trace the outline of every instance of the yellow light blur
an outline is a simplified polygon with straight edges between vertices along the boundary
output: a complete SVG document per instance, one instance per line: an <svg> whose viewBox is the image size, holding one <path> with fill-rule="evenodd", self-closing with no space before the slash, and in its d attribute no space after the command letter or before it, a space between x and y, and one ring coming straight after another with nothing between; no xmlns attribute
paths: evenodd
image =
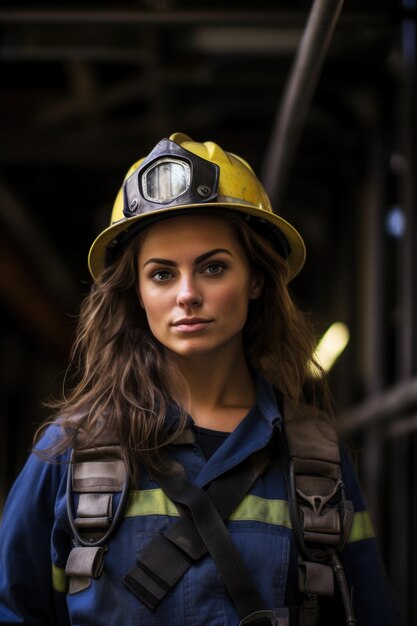
<svg viewBox="0 0 417 626"><path fill-rule="evenodd" d="M336 322L331 325L321 338L313 355L315 360L320 364L325 372L328 372L334 364L337 359L346 347L349 341L350 335L348 327L343 322ZM313 365L311 368L311 373L315 376L320 375L320 371Z"/></svg>

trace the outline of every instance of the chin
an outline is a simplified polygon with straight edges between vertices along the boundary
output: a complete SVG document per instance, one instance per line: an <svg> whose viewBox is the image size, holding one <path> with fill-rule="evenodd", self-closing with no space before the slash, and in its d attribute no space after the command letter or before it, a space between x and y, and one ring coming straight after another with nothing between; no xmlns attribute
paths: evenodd
<svg viewBox="0 0 417 626"><path fill-rule="evenodd" d="M213 352L213 348L193 347L177 349L169 349L172 353L179 356L183 358L189 358L207 355Z"/></svg>
<svg viewBox="0 0 417 626"><path fill-rule="evenodd" d="M207 356L211 354L214 356L219 354L223 351L226 351L225 354L235 350L240 350L242 343L241 332L230 334L226 334L222 336L215 337L211 336L204 336L184 337L174 341L170 340L164 341L162 337L159 340L171 354L176 355L182 358L193 358Z"/></svg>

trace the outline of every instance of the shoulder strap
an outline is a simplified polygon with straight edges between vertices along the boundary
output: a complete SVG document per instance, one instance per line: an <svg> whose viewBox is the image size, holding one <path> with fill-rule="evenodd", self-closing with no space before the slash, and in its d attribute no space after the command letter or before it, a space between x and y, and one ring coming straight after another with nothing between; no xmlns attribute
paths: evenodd
<svg viewBox="0 0 417 626"><path fill-rule="evenodd" d="M340 463L339 441L334 421L331 416L313 407L301 404L295 406L288 402L284 402L284 424L289 456L289 500L291 521L296 541L301 555L299 573L300 589L308 598L305 613L311 615L305 623L317 623L317 610L311 602L311 596L324 595L334 595L334 572L341 590L347 618L346 624L355 624L343 569L336 555L345 545L353 519L353 504L345 498Z"/></svg>

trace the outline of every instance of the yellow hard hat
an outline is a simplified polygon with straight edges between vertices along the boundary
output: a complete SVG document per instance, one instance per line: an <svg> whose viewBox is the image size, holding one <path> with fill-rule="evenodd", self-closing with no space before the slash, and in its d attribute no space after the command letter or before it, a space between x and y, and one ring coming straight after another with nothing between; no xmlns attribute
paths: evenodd
<svg viewBox="0 0 417 626"><path fill-rule="evenodd" d="M181 213L202 211L215 214L216 209L225 209L244 215L249 225L268 238L289 264L289 281L299 272L305 261L305 245L299 233L284 219L273 213L271 205L263 187L248 163L236 155L225 151L213 142L198 143L183 133L174 133L167 139L161 140L148 156L134 163L128 171L114 204L109 227L100 233L91 246L88 261L90 273L96 280L108 263L114 259L120 249L145 225L160 219Z"/></svg>

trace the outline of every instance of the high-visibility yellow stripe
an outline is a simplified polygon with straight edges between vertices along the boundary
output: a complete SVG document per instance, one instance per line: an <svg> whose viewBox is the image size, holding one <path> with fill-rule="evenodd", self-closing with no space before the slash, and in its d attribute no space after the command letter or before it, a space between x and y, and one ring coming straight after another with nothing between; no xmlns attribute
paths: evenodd
<svg viewBox="0 0 417 626"><path fill-rule="evenodd" d="M230 521L256 521L291 528L291 525L288 502L284 500L271 500L252 495L247 495L238 506L230 517ZM172 501L167 497L161 489L151 489L131 492L128 506L125 515L131 517L153 515L165 515L178 517L179 513ZM375 537L375 531L368 511L355 512L348 542L350 543Z"/></svg>
<svg viewBox="0 0 417 626"><path fill-rule="evenodd" d="M288 502L281 500L269 500L257 496L247 495L229 518L232 521L258 521L266 523L284 526L291 528L289 516ZM151 490L133 491L130 494L129 503L125 515L128 517L152 515L165 515L178 517L179 513L172 501L167 497L161 489L149 489Z"/></svg>
<svg viewBox="0 0 417 626"><path fill-rule="evenodd" d="M363 511L361 512L356 512L354 515L353 521L350 533L348 539L348 543L356 542L365 539L375 538L375 532L373 524L368 511Z"/></svg>
<svg viewBox="0 0 417 626"><path fill-rule="evenodd" d="M270 500L252 495L247 495L238 506L229 519L232 521L255 521L292 528L290 519L288 502L283 500Z"/></svg>
<svg viewBox="0 0 417 626"><path fill-rule="evenodd" d="M52 564L52 585L55 591L63 593L66 593L68 589L68 578L65 573L65 570L56 566L56 565Z"/></svg>
<svg viewBox="0 0 417 626"><path fill-rule="evenodd" d="M154 515L165 515L178 517L179 515L178 511L174 504L164 493L161 489L149 489L151 490L131 491L128 506L125 515L127 517Z"/></svg>

